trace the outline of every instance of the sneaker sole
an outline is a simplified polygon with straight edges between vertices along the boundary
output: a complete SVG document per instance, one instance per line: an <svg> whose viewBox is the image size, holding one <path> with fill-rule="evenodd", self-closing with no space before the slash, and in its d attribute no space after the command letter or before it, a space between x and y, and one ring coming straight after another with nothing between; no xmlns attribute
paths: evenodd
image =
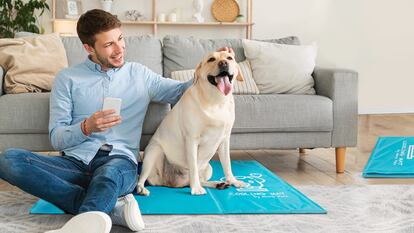
<svg viewBox="0 0 414 233"><path fill-rule="evenodd" d="M86 212L75 216L70 219L62 228L45 232L46 233L103 233L109 233L112 227L112 223L110 217L106 214L102 212L96 211L92 211L90 212Z"/></svg>

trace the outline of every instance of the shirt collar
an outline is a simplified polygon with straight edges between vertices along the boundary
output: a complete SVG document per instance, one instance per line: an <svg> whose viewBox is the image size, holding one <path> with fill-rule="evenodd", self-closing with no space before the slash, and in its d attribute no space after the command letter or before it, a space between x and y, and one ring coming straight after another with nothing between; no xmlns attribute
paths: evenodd
<svg viewBox="0 0 414 233"><path fill-rule="evenodd" d="M102 73L114 73L119 70L122 66L118 68L111 68L106 71L104 71L101 69L101 65L96 63L91 59L90 54L86 59L85 63L92 71L96 71Z"/></svg>

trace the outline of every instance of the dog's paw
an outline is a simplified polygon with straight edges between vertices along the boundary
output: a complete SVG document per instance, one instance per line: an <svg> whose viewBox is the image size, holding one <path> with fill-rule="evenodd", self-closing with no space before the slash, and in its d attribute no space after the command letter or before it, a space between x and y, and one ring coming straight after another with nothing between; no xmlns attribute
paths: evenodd
<svg viewBox="0 0 414 233"><path fill-rule="evenodd" d="M145 196L149 196L150 195L150 191L143 186L145 185L137 185L136 189L138 194L141 195Z"/></svg>
<svg viewBox="0 0 414 233"><path fill-rule="evenodd" d="M200 187L191 188L191 194L194 195L205 195L206 193L206 191L203 187L199 186Z"/></svg>
<svg viewBox="0 0 414 233"><path fill-rule="evenodd" d="M238 188L244 187L248 186L247 185L245 182L237 180L238 179L234 179L234 180L227 181L226 183L227 183L234 186Z"/></svg>

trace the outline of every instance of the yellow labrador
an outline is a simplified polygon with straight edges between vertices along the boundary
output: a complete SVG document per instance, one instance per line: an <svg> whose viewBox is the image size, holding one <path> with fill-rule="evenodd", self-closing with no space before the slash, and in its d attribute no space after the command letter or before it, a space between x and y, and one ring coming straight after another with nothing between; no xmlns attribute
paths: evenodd
<svg viewBox="0 0 414 233"><path fill-rule="evenodd" d="M218 150L219 157L226 179L224 186L233 185L240 188L246 184L237 180L232 173L230 161L230 136L235 117L235 107L232 93L234 77L239 81L243 81L239 66L235 61L234 54L224 51L209 53L196 68L194 84L185 92L179 101L164 119L150 141L144 152L143 167L137 186L137 192L142 195L149 195L149 191L144 186L146 179L151 185L160 186L179 187L190 186L192 195L201 195L207 193L202 186L221 188L223 184L216 181L208 181L212 175L212 169L209 162Z"/></svg>

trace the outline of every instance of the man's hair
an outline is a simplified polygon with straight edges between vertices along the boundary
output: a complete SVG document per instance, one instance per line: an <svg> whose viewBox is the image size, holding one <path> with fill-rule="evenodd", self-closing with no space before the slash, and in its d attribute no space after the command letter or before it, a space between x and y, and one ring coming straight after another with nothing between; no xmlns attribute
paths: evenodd
<svg viewBox="0 0 414 233"><path fill-rule="evenodd" d="M121 27L121 22L113 15L105 11L98 9L94 9L88 11L82 15L79 19L77 23L77 33L82 43L94 47L95 41L95 35L99 33L108 31L117 28Z"/></svg>

